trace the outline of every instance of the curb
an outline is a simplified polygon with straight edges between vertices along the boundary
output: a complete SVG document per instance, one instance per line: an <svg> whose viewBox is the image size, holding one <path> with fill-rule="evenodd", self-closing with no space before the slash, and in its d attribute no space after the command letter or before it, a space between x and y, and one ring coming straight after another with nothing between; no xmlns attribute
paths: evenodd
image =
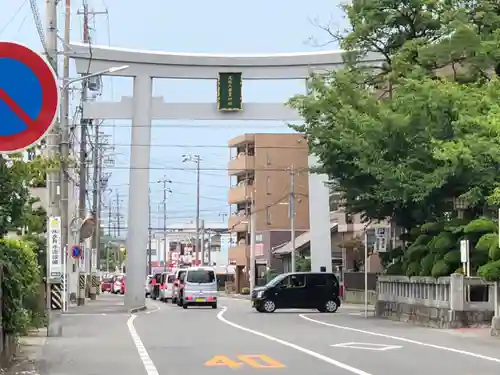
<svg viewBox="0 0 500 375"><path fill-rule="evenodd" d="M147 306L143 306L135 308L129 310L130 313L132 314L143 311L147 310Z"/></svg>

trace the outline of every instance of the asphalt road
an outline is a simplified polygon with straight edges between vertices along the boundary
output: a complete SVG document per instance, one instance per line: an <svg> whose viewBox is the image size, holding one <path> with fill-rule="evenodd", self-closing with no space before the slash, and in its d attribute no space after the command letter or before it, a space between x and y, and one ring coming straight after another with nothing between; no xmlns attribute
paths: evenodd
<svg viewBox="0 0 500 375"><path fill-rule="evenodd" d="M371 318L365 319L357 308L341 308L337 314L322 314L309 311L287 311L270 314L260 314L251 309L248 301L221 298L219 309L203 308L191 308L185 310L174 305L151 300L148 311L131 316L123 312L107 313L92 312L90 308L83 313L66 316L65 337L54 339L45 352L47 365L42 375L95 375L117 373L124 375L175 375L185 373L196 373L200 375L231 374L247 375L263 372L302 375L313 371L315 375L402 375L442 374L465 375L498 375L500 371L500 340L456 331L435 330ZM112 296L114 305L122 297Z"/></svg>

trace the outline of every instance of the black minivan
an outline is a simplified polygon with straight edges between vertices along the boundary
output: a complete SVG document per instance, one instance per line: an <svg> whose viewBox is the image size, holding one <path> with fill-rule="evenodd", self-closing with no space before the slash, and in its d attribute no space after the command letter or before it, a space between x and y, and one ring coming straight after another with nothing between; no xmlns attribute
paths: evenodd
<svg viewBox="0 0 500 375"><path fill-rule="evenodd" d="M339 283L337 277L332 273L310 272L296 272L278 275L264 286L255 288L252 292L251 298L253 307L259 312L271 313L278 309L316 309L322 312L332 313L336 312L341 303L339 296Z"/></svg>

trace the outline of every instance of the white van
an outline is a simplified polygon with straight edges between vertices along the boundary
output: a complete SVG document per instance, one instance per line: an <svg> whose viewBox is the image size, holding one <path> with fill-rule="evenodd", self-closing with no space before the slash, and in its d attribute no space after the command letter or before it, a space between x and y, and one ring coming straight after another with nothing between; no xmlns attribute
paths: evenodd
<svg viewBox="0 0 500 375"><path fill-rule="evenodd" d="M178 305L186 309L190 306L210 306L215 309L217 308L218 294L216 273L213 267L190 267L183 276L180 281L181 285L178 298Z"/></svg>
<svg viewBox="0 0 500 375"><path fill-rule="evenodd" d="M171 273L166 273L164 277L162 274L162 283L160 286L160 301L166 302L170 299L172 299L173 287L175 278L175 274Z"/></svg>
<svg viewBox="0 0 500 375"><path fill-rule="evenodd" d="M187 268L180 268L175 271L174 275L174 282L172 290L171 302L174 304L176 303L179 304L178 296L180 288L180 280L185 274L187 270Z"/></svg>

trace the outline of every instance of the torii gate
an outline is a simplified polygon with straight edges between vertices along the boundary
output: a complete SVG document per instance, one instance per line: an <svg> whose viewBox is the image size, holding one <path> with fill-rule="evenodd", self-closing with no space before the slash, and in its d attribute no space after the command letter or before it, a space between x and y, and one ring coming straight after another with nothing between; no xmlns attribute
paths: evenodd
<svg viewBox="0 0 500 375"><path fill-rule="evenodd" d="M132 119L131 139L129 201L127 246L127 292L124 304L129 308L142 308L145 304L143 286L146 275L146 258L142 251L148 239L148 208L146 200L148 190L152 120L184 119L189 120L200 120L301 121L296 111L279 103L243 103L241 99L241 80L298 79L307 80L313 71L322 72L340 68L343 64L342 51L248 55L153 52L91 45L92 57L88 44L71 43L69 49L79 74L88 74L106 70L113 67L128 65L128 69L115 75L134 77L133 97L122 97L121 102L84 102L83 117L89 119ZM325 183L328 179L327 175L309 174L309 207L311 246L311 270L319 272L322 268L331 273L331 252L329 202L329 189ZM223 98L225 108L221 108L221 100L214 95L214 103L165 103L162 97L152 97L152 78L189 79L208 79L219 80L219 95L221 79L225 79L226 85L224 89L226 96L234 93L234 98ZM376 54L367 54L364 63L379 63L382 59ZM317 164L317 157L309 156L309 168Z"/></svg>

